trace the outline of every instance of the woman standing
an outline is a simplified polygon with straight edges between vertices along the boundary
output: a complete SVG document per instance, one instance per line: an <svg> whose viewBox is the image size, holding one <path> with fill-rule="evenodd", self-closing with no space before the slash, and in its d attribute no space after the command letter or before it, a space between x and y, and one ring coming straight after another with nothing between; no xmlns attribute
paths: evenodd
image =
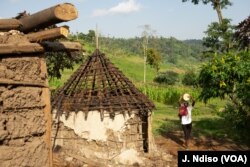
<svg viewBox="0 0 250 167"><path fill-rule="evenodd" d="M195 104L195 100L192 97L192 96L187 93L186 93L182 95L179 101L179 105L186 108L187 112L187 113L183 115L179 115L181 120L182 127L184 132L185 146L187 150L189 146L190 137L192 128L192 110Z"/></svg>

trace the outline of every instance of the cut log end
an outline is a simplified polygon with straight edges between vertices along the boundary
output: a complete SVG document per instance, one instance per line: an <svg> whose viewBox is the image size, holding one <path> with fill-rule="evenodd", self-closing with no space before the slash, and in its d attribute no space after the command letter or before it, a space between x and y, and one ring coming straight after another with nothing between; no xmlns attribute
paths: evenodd
<svg viewBox="0 0 250 167"><path fill-rule="evenodd" d="M64 27L60 27L60 31L61 35L65 37L66 38L67 38L69 33L69 29L68 29Z"/></svg>
<svg viewBox="0 0 250 167"><path fill-rule="evenodd" d="M62 20L64 21L68 21L76 19L78 17L78 13L74 5L73 5L69 3L63 3L65 4L61 4L57 6L56 7L54 13L57 18Z"/></svg>

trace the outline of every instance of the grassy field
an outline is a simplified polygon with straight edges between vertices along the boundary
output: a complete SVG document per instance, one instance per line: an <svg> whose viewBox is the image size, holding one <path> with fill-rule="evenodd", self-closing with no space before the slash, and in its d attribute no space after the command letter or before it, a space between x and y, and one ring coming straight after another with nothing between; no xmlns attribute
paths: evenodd
<svg viewBox="0 0 250 167"><path fill-rule="evenodd" d="M180 85L167 87L167 86L163 87L151 86L152 81L156 73L153 69L148 66L147 69L147 82L149 83L147 87L147 93L148 97L154 101L156 108L153 113L153 131L154 135L161 135L170 131L180 130L181 126L180 125L179 118L177 115L178 108L177 107L177 100L179 97L179 95L185 92L191 92L194 97L198 97L199 90L193 88L181 86ZM227 126L225 126L229 124L222 118L217 114L222 110L226 103L225 100L216 99L212 99L206 104L198 101L193 112L193 126L196 131L193 132L195 136L199 136L210 137L221 139L225 137L229 137L236 142L240 142L247 143L241 136L238 131ZM143 58L136 56L111 56L110 59L140 90L144 89L142 81L143 81ZM49 83L52 90L61 86L80 65L76 65L72 71L67 69L62 72L62 79L51 79ZM165 70L167 69L174 68L178 71L183 71L183 69L179 69L176 67L169 65L161 65L161 70ZM170 100L168 99L173 98Z"/></svg>
<svg viewBox="0 0 250 167"><path fill-rule="evenodd" d="M201 102L197 102L194 109L192 113L192 117L194 126L197 131L198 132L194 135L200 136L199 135L211 136L212 135L216 137L221 137L225 131L224 131L222 118L219 117L217 113L223 106L225 102L218 99L214 99L214 100L205 105L205 104ZM177 106L169 105L165 105L161 103L156 103L156 109L154 112L153 121L154 133L155 135L159 135L162 133L166 133L169 131L180 130L181 127L178 115L178 108ZM216 103L219 102L221 103L215 106L214 103Z"/></svg>

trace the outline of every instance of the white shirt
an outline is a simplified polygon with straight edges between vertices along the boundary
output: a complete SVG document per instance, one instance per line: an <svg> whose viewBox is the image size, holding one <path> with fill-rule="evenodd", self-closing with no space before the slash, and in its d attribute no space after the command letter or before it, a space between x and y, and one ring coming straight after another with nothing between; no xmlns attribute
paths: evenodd
<svg viewBox="0 0 250 167"><path fill-rule="evenodd" d="M193 106L190 105L187 107L188 113L186 116L182 116L181 119L181 124L183 125L190 124L192 122L192 118L191 118Z"/></svg>

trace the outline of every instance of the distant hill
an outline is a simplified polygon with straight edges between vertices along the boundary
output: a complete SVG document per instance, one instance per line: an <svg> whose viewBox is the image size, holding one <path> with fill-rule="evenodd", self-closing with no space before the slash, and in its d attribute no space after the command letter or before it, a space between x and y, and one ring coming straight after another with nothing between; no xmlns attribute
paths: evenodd
<svg viewBox="0 0 250 167"><path fill-rule="evenodd" d="M200 60L200 56L203 50L202 44L202 40L187 40L181 41L176 39L172 37L170 38L166 38L162 37L154 38L150 37L152 38L149 38L148 48L152 48L156 49L160 53L163 58L163 63L168 63L179 64L183 62L180 60L187 61L192 61L197 62ZM114 38L102 37L99 39L100 43L100 47L107 53L116 54L117 52L120 53L125 53L129 55L143 55L142 40L143 39L138 37L126 39L122 38Z"/></svg>

